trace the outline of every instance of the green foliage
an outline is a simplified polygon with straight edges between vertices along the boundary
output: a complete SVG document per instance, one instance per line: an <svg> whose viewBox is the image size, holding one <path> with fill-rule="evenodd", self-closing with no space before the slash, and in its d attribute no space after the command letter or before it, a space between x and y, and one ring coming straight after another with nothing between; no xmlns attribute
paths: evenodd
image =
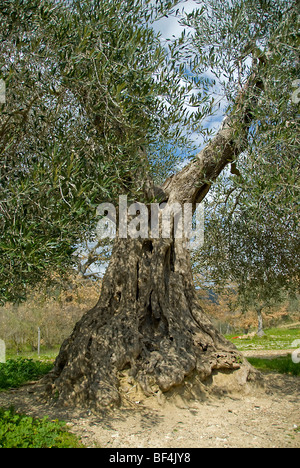
<svg viewBox="0 0 300 468"><path fill-rule="evenodd" d="M89 2L45 0L3 0L0 6L1 33L0 50L0 78L6 82L6 104L0 104L0 150L1 158L0 181L0 301L20 301L26 294L27 287L56 270L63 274L73 265L72 255L86 232L92 232L96 222L96 207L104 201L113 200L121 193L127 193L133 198L141 197L147 173L152 172L158 179L173 169L177 160L173 147L188 148L183 126L188 125L184 105L188 96L189 88L181 84L181 76L168 64L166 52L149 23L164 10L162 5L140 0L125 1L95 0ZM148 159L143 155L146 149Z"/></svg>
<svg viewBox="0 0 300 468"><path fill-rule="evenodd" d="M292 101L293 83L299 76L299 14L296 0L208 0L180 21L193 32L184 31L179 39L163 45L150 24L158 18L168 14L177 15L176 1L120 0L94 0L87 2L55 0L3 0L1 4L0 78L6 82L6 104L0 105L0 259L0 302L19 301L25 297L28 287L57 269L62 275L72 267L76 248L96 224L95 212L98 204L126 193L132 199L143 200L145 183L149 173L160 181L175 169L181 155L189 156L193 148L190 138L191 131L211 135L203 120L208 115L213 115L225 99L228 113L235 117L235 122L259 95L259 103L249 116L249 130L246 143L243 118L235 127L235 139L248 148L233 175L228 174L215 186L214 199L209 205L210 215L206 231L209 240L202 264L209 265L215 277L238 282L243 297L246 285L256 289L258 284L272 285L273 291L295 279L299 255L291 255L299 241L297 230L297 200L299 196L299 170L298 105ZM255 74L257 86L247 88L249 77ZM271 259L265 281L261 265Z"/></svg>
<svg viewBox="0 0 300 468"><path fill-rule="evenodd" d="M29 381L36 380L40 378L51 370L53 366L53 363L45 362L35 361L31 359L17 358L18 359L10 359L5 363L0 363L0 390L4 390L10 388L16 388Z"/></svg>
<svg viewBox="0 0 300 468"><path fill-rule="evenodd" d="M65 423L56 420L51 422L48 418L37 419L24 415L16 413L13 408L7 409L0 408L0 448L84 448L78 440L76 436L70 433L65 430Z"/></svg>
<svg viewBox="0 0 300 468"><path fill-rule="evenodd" d="M250 306L265 307L286 298L286 292L296 292L300 283L299 273L300 249L298 216L299 194L299 105L292 100L294 82L299 76L299 9L296 1L267 0L228 1L222 2L211 0L196 14L189 16L189 23L196 27L195 47L203 52L198 68L211 66L228 101L228 112L237 116L259 92L259 105L254 107L251 114L251 124L247 137L247 149L229 171L225 172L213 187L206 205L205 246L195 256L195 270L206 274L209 281L220 287L231 285L237 290L240 304L246 309ZM260 88L248 89L246 84L249 77L254 72ZM244 134L241 126L237 123L235 130L237 137Z"/></svg>
<svg viewBox="0 0 300 468"><path fill-rule="evenodd" d="M293 329L270 328L265 330L265 335L261 337L256 335L253 337L249 337L245 336L241 339L234 335L226 335L226 338L233 342L237 347L240 351L261 350L286 350L291 348L293 341L300 339L300 329Z"/></svg>

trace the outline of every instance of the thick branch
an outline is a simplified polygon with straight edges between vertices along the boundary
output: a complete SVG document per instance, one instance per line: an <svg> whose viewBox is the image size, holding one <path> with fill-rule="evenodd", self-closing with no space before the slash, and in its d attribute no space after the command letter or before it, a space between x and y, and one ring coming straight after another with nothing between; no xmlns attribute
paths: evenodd
<svg viewBox="0 0 300 468"><path fill-rule="evenodd" d="M237 147L232 140L233 133L230 122L230 118L226 116L221 128L217 134L207 146L196 156L195 160L182 169L179 173L166 180L163 186L163 189L167 196L170 203L177 202L182 203L199 203L203 200L210 188L211 182L215 180L229 162L233 161L238 155Z"/></svg>
<svg viewBox="0 0 300 468"><path fill-rule="evenodd" d="M257 76L255 71L238 97L236 107L238 110L233 117L226 116L217 134L203 150L196 156L195 160L186 166L178 173L165 181L162 187L168 199L169 203L199 203L204 199L212 184L227 165L236 160L239 155L246 149L247 136L253 117L253 112L258 102L259 93L263 90L263 83ZM240 128L238 138L236 135L236 126L237 122Z"/></svg>

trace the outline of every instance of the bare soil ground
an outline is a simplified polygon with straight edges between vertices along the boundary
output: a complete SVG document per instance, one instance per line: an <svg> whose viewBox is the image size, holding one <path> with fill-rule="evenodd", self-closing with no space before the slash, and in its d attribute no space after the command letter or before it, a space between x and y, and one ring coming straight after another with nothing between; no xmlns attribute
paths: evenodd
<svg viewBox="0 0 300 468"><path fill-rule="evenodd" d="M154 397L141 399L139 394L132 395L128 407L96 415L88 410L58 408L54 405L46 404L39 399L38 387L29 385L17 390L0 393L0 406L14 405L17 410L38 417L49 416L51 420L57 418L67 421L69 430L79 436L87 447L118 448L221 448L229 447L292 448L300 448L300 378L276 374L265 374L266 391L257 390L245 395L234 394L220 397L214 396L188 402L179 396L163 403Z"/></svg>

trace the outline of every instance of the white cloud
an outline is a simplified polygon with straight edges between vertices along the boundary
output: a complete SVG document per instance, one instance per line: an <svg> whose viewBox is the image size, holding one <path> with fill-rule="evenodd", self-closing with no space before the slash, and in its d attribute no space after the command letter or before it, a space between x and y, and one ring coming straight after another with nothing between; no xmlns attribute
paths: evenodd
<svg viewBox="0 0 300 468"><path fill-rule="evenodd" d="M184 0L186 1L179 2L177 6L176 5L176 10L179 10L180 12L177 17L171 16L165 17L155 22L153 25L154 30L161 33L162 40L172 39L172 37L180 37L185 27L180 24L180 20L184 15L185 13L189 14L195 9L199 8L199 1L189 0Z"/></svg>

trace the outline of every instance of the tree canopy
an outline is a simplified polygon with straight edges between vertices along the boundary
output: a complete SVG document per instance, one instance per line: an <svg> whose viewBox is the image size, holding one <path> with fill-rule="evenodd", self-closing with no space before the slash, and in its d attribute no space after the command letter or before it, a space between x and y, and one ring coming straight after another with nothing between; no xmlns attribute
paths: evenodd
<svg viewBox="0 0 300 468"><path fill-rule="evenodd" d="M251 303L266 305L281 298L285 290L294 291L299 290L299 158L299 100L295 99L295 83L300 71L299 60L299 7L296 2L266 1L249 1L239 2L209 2L211 9L203 19L192 18L197 25L197 46L206 47L207 59L219 77L222 69L222 86L230 103L239 104L238 100L230 98L238 93L248 76L248 68L258 65L263 91L259 99L259 104L254 110L246 149L229 171L225 172L217 181L206 204L206 241L203 249L195 253L195 270L206 274L211 282L209 287L234 284L239 295L240 301L245 307ZM210 43L203 43L203 31L206 27L212 39ZM213 27L222 23L222 28Z"/></svg>
<svg viewBox="0 0 300 468"><path fill-rule="evenodd" d="M39 280L53 269L65 270L72 261L72 255L83 234L91 231L95 223L96 207L103 201L112 200L120 193L129 193L132 198L141 196L146 172L150 171L159 179L171 171L177 159L171 148L187 148L187 139L183 129L188 122L185 113L186 86L168 64L166 52L150 24L154 17L162 13L162 6L138 0L126 2L105 0L88 2L44 0L15 0L2 2L0 8L1 28L0 78L6 83L6 103L1 104L0 111L1 186L0 203L1 238L0 243L0 300L17 300L22 297L27 284ZM147 158L142 156L147 148Z"/></svg>
<svg viewBox="0 0 300 468"><path fill-rule="evenodd" d="M1 301L18 300L24 296L27 284L33 284L54 269L65 270L72 262L72 256L82 237L94 228L96 207L105 200L114 200L119 193L126 193L141 200L148 172L160 181L176 170L181 154L188 158L192 150L191 132L205 132L204 117L218 111L220 102L212 92L214 86L227 104L226 114L235 116L235 133L244 152L238 162L232 161L232 173L217 182L207 179L207 187L215 187L206 236L217 245L219 233L225 238L230 230L230 247L236 253L240 247L241 254L230 256L242 263L246 255L239 240L242 235L248 248L257 223L265 227L267 218L278 228L282 240L284 227L288 226L294 234L297 230L297 199L299 195L298 138L298 106L292 99L293 84L299 76L299 19L297 2L290 0L247 0L194 2L200 7L180 20L186 28L179 39L163 44L150 24L164 14L178 14L175 2L93 0L87 3L59 0L4 0L0 7L1 24L0 77L6 83L6 104L0 104L1 193L0 198L0 297ZM238 119L259 95L259 104L247 114L249 131L246 136ZM228 236L217 256L209 255L210 266L223 264L218 260L228 242ZM254 76L256 87L247 86L249 78ZM293 276L297 265L285 259L283 265L293 265Z"/></svg>

